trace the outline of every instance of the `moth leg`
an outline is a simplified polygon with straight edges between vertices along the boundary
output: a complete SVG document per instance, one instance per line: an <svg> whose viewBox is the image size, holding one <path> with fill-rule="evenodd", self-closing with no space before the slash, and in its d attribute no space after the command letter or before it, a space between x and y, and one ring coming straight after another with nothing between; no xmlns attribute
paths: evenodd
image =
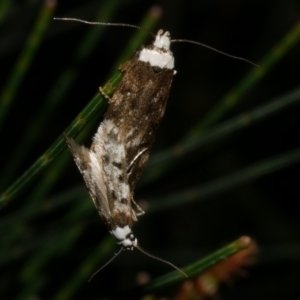
<svg viewBox="0 0 300 300"><path fill-rule="evenodd" d="M132 219L135 221L137 221L137 215L135 211L133 210L135 209L131 209L132 213Z"/></svg>
<svg viewBox="0 0 300 300"><path fill-rule="evenodd" d="M119 70L122 72L125 72L127 69L129 65L130 61L131 60L129 60L125 62L119 66Z"/></svg>
<svg viewBox="0 0 300 300"><path fill-rule="evenodd" d="M102 95L104 98L105 98L109 101L111 101L111 97L108 96L104 91L102 87L99 87L99 91Z"/></svg>
<svg viewBox="0 0 300 300"><path fill-rule="evenodd" d="M147 148L144 149L137 154L130 163L127 169L128 177L131 175L131 172L133 165L138 158L146 151L149 149Z"/></svg>
<svg viewBox="0 0 300 300"><path fill-rule="evenodd" d="M133 197L131 198L132 202L135 206L138 211L139 212L134 212L135 215L138 216L145 214L145 213L139 205L134 201Z"/></svg>

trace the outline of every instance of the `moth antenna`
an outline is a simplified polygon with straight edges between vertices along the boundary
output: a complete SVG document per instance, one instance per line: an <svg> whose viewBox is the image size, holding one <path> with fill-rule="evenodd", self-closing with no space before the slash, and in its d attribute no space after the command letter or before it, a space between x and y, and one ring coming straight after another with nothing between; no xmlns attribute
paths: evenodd
<svg viewBox="0 0 300 300"><path fill-rule="evenodd" d="M124 23L114 23L96 22L92 22L80 19L74 18L59 18L55 17L54 20L68 21L72 21L79 22L91 25L95 25L112 26L120 26L133 28L142 30L145 32L146 32L155 38L155 36L152 32L147 29L136 25Z"/></svg>
<svg viewBox="0 0 300 300"><path fill-rule="evenodd" d="M141 252L147 256L157 260L165 263L168 264L178 271L184 276L187 278L188 278L188 275L185 273L180 269L176 266L170 262L160 258L148 253L137 245L136 244L136 248Z"/></svg>
<svg viewBox="0 0 300 300"><path fill-rule="evenodd" d="M100 268L95 272L94 273L90 278L88 281L89 283L93 278L97 273L98 273L109 264L120 254L123 249L123 247L121 247L121 248L111 259Z"/></svg>
<svg viewBox="0 0 300 300"><path fill-rule="evenodd" d="M171 40L171 42L184 42L193 44L198 45L211 50L215 52L219 53L225 56L227 56L231 58L239 60L244 61L254 66L258 67L260 66L252 62L251 61L244 58L228 54L229 53L224 52L210 46L203 43L198 42L190 40L182 39L173 39L175 40Z"/></svg>

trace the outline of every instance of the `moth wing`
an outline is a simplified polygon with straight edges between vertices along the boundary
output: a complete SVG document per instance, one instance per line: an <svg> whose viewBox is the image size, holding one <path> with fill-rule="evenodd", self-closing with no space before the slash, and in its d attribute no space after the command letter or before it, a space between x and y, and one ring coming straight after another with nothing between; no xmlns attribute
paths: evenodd
<svg viewBox="0 0 300 300"><path fill-rule="evenodd" d="M140 60L138 52L132 59L128 60L122 68L125 73L117 89L110 100L109 106L105 116L116 124L122 132L125 147L128 177L128 182L132 191L134 190L136 185L139 180L148 160L149 156L155 137L155 133L164 114L174 73L173 69L163 68L154 68L151 65ZM140 71L143 67L143 72Z"/></svg>
<svg viewBox="0 0 300 300"><path fill-rule="evenodd" d="M101 160L91 151L83 146L78 145L73 139L65 135L64 137L76 164L80 172L83 177L87 187L90 195L97 209L99 214L109 228L111 223L110 218L111 214L110 211L107 197L107 193L105 185L105 178Z"/></svg>

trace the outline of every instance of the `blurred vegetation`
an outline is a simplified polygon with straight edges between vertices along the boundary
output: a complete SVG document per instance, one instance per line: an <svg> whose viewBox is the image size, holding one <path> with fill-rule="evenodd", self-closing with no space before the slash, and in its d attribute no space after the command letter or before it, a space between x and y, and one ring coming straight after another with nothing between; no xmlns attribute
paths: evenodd
<svg viewBox="0 0 300 300"><path fill-rule="evenodd" d="M2 148L0 212L1 243L0 252L1 275L0 290L4 299L64 299L138 298L150 292L154 300L157 292L167 298L186 299L200 286L189 281L193 288L188 290L180 283L185 279L167 265L153 260L136 250L124 252L87 284L89 277L118 251L115 239L110 235L98 215L62 138L63 131L88 146L108 104L97 91L100 84L110 94L120 77L118 66L129 58L140 45L152 41L145 32L121 27L90 26L72 22L53 21L53 17L74 17L94 21L138 24L154 32L160 28L169 30L173 39L184 38L202 42L231 54L244 57L259 64L258 68L190 44L178 43L172 45L177 72L171 91L167 111L159 130L151 157L134 197L147 211L133 228L142 248L179 266L193 279L222 260L221 273L242 273L232 267L236 262L225 259L249 246L241 236L248 235L258 242L260 251L253 266L247 268L248 278L239 279L230 289L221 282L232 280L231 275L215 281L211 294L218 293L224 299L297 299L300 295L299 282L300 278L299 201L300 126L299 45L300 32L299 19L300 1L200 1L152 2L147 0L123 1L118 0L57 2L53 0L43 1L4 1L0 5L1 32L0 37L1 80L0 91L0 119ZM221 272L211 268L210 278ZM247 259L243 258L240 268L247 266ZM137 289L137 283L148 282Z"/></svg>

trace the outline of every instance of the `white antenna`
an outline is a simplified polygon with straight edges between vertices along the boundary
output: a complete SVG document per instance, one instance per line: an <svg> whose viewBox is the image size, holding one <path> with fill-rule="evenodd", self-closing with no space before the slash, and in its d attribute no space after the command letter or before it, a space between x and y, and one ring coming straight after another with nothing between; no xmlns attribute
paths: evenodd
<svg viewBox="0 0 300 300"><path fill-rule="evenodd" d="M141 252L147 256L159 261L163 262L171 266L178 271L184 276L187 278L189 276L176 266L170 262L160 258L148 253L137 245L135 248L136 248ZM97 274L104 268L114 260L124 249L122 246L121 249L106 263L95 272L93 274L88 281L89 282L94 278L96 274Z"/></svg>
<svg viewBox="0 0 300 300"><path fill-rule="evenodd" d="M154 259L165 263L168 264L178 271L184 276L187 278L188 278L188 275L185 273L180 269L176 266L170 262L163 259L157 257L153 255L148 253L137 245L136 248L141 252L149 257L153 258Z"/></svg>
<svg viewBox="0 0 300 300"><path fill-rule="evenodd" d="M95 25L110 26L118 26L129 27L142 30L146 32L151 35L151 36L155 38L155 35L151 32L145 28L135 25L124 23L112 23L98 22L94 22L86 21L81 19L73 18L53 18L54 20L69 21L74 21L83 23L91 25Z"/></svg>
<svg viewBox="0 0 300 300"><path fill-rule="evenodd" d="M123 249L123 247L121 247L121 249L106 263L95 272L93 274L88 281L89 282L91 281L94 276L98 273L109 264L120 254Z"/></svg>
<svg viewBox="0 0 300 300"><path fill-rule="evenodd" d="M232 55L225 52L219 50L208 45L198 42L190 40L182 39L173 39L175 40L171 40L171 42L182 42L189 43L201 46L205 48L209 49L213 51L221 54L225 56L227 56L231 58L244 61L257 67L259 67L260 66L248 60L241 57L235 56Z"/></svg>
<svg viewBox="0 0 300 300"><path fill-rule="evenodd" d="M83 23L91 25L115 26L118 26L129 27L142 30L146 32L152 36L154 39L156 35L145 28L136 25L124 23L114 23L94 22L86 21L81 19L73 18L53 18L54 20L69 21L74 21ZM182 39L173 39L175 40L171 40L171 42L182 42L194 44L206 48L223 55L235 59L239 60L244 61L254 66L258 67L260 66L244 58L232 55L229 54L207 45L202 43L190 40Z"/></svg>

